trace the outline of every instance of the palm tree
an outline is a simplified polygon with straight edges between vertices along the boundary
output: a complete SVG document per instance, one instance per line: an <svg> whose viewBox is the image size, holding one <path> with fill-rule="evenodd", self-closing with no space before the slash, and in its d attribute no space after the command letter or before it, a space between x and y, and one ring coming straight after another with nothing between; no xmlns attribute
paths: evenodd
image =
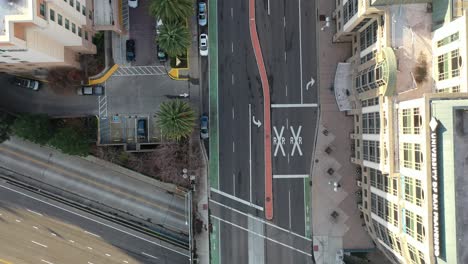
<svg viewBox="0 0 468 264"><path fill-rule="evenodd" d="M187 50L191 43L190 36L189 32L187 27L181 23L172 22L170 23L165 23L161 28L160 33L158 37L158 42L160 46L170 57L174 57L179 56L186 54Z"/></svg>
<svg viewBox="0 0 468 264"><path fill-rule="evenodd" d="M150 13L155 17L162 20L164 23L173 22L185 21L188 17L192 15L193 9L193 0L152 0L152 2L150 5Z"/></svg>
<svg viewBox="0 0 468 264"><path fill-rule="evenodd" d="M160 109L157 113L158 118L157 122L161 130L164 137L170 140L174 140L179 141L187 137L192 133L194 126L196 118L195 117L195 113L187 102L182 101L178 100L173 100L164 102L160 105Z"/></svg>

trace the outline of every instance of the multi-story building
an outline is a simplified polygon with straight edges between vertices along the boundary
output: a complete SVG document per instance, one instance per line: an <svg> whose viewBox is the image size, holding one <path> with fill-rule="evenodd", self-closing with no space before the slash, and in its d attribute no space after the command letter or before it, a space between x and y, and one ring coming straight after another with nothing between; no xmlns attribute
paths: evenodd
<svg viewBox="0 0 468 264"><path fill-rule="evenodd" d="M91 39L94 35L93 24L93 0L0 0L0 56L0 71L15 74L40 74L52 67L69 67L80 68L79 54L94 54L97 50Z"/></svg>
<svg viewBox="0 0 468 264"><path fill-rule="evenodd" d="M362 210L367 230L376 244L393 263L423 264L428 263L464 263L464 246L468 241L463 235L465 217L463 204L468 202L467 195L462 191L468 183L464 178L468 171L468 110L467 69L465 65L467 44L467 15L460 1L433 1L337 0L334 15L337 30L333 41L347 41L352 43L353 56L338 66L334 89L341 109L354 116L354 133L350 135L354 148L354 155L350 160L359 167L362 173L357 184L362 187L362 202L357 206ZM344 95L348 95L348 103L342 103Z"/></svg>

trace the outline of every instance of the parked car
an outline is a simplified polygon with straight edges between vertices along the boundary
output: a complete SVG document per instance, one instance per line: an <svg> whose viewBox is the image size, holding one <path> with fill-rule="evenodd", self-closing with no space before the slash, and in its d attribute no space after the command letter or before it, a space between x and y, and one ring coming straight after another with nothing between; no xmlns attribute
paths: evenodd
<svg viewBox="0 0 468 264"><path fill-rule="evenodd" d="M207 24L206 7L206 3L204 2L200 2L198 5L198 17L199 25L201 26L205 26Z"/></svg>
<svg viewBox="0 0 468 264"><path fill-rule="evenodd" d="M137 135L139 138L143 138L147 136L146 135L147 129L146 130L147 124L147 120L145 119L139 119L137 122Z"/></svg>
<svg viewBox="0 0 468 264"><path fill-rule="evenodd" d="M135 61L136 56L135 51L135 41L132 39L130 39L126 41L126 57L127 61Z"/></svg>
<svg viewBox="0 0 468 264"><path fill-rule="evenodd" d="M157 57L160 63L163 63L167 61L167 55L160 47L158 43L157 48Z"/></svg>
<svg viewBox="0 0 468 264"><path fill-rule="evenodd" d="M203 56L208 56L208 35L203 33L203 34L200 35L200 55Z"/></svg>
<svg viewBox="0 0 468 264"><path fill-rule="evenodd" d="M128 0L128 6L132 8L137 8L138 6L138 0Z"/></svg>
<svg viewBox="0 0 468 264"><path fill-rule="evenodd" d="M104 86L98 85L94 86L86 86L78 87L77 90L76 89L78 95L104 95Z"/></svg>
<svg viewBox="0 0 468 264"><path fill-rule="evenodd" d="M13 83L18 86L36 91L40 88L40 82L36 80L24 78L19 77L15 77L13 80Z"/></svg>
<svg viewBox="0 0 468 264"><path fill-rule="evenodd" d="M207 115L205 114L203 114L200 119L200 136L202 139L206 139L209 138L208 127L208 122L209 120Z"/></svg>

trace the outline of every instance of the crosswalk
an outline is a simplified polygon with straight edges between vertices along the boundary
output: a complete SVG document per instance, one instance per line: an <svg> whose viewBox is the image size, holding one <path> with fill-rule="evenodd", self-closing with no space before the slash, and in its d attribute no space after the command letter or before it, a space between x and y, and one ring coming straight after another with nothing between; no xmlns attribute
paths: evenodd
<svg viewBox="0 0 468 264"><path fill-rule="evenodd" d="M121 66L116 70L112 76L121 76L150 75L163 75L167 74L166 70L164 66Z"/></svg>

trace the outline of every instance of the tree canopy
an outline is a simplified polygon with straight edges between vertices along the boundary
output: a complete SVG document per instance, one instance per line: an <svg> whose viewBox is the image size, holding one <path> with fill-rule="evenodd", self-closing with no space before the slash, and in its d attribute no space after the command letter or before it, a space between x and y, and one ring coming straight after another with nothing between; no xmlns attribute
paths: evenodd
<svg viewBox="0 0 468 264"><path fill-rule="evenodd" d="M188 137L193 131L196 118L195 113L188 103L180 100L173 100L164 102L160 105L160 109L157 113L158 118L157 122L161 130L164 137L170 140L174 140L179 141L183 139Z"/></svg>
<svg viewBox="0 0 468 264"><path fill-rule="evenodd" d="M192 15L193 11L193 1L189 0L152 0L151 4L149 9L151 14L155 17L162 20L164 23L184 21L190 16Z"/></svg>
<svg viewBox="0 0 468 264"><path fill-rule="evenodd" d="M179 56L186 54L187 50L191 44L190 35L188 29L184 24L177 22L173 22L169 23L165 23L161 28L160 33L157 40L160 46L170 57L174 57Z"/></svg>

